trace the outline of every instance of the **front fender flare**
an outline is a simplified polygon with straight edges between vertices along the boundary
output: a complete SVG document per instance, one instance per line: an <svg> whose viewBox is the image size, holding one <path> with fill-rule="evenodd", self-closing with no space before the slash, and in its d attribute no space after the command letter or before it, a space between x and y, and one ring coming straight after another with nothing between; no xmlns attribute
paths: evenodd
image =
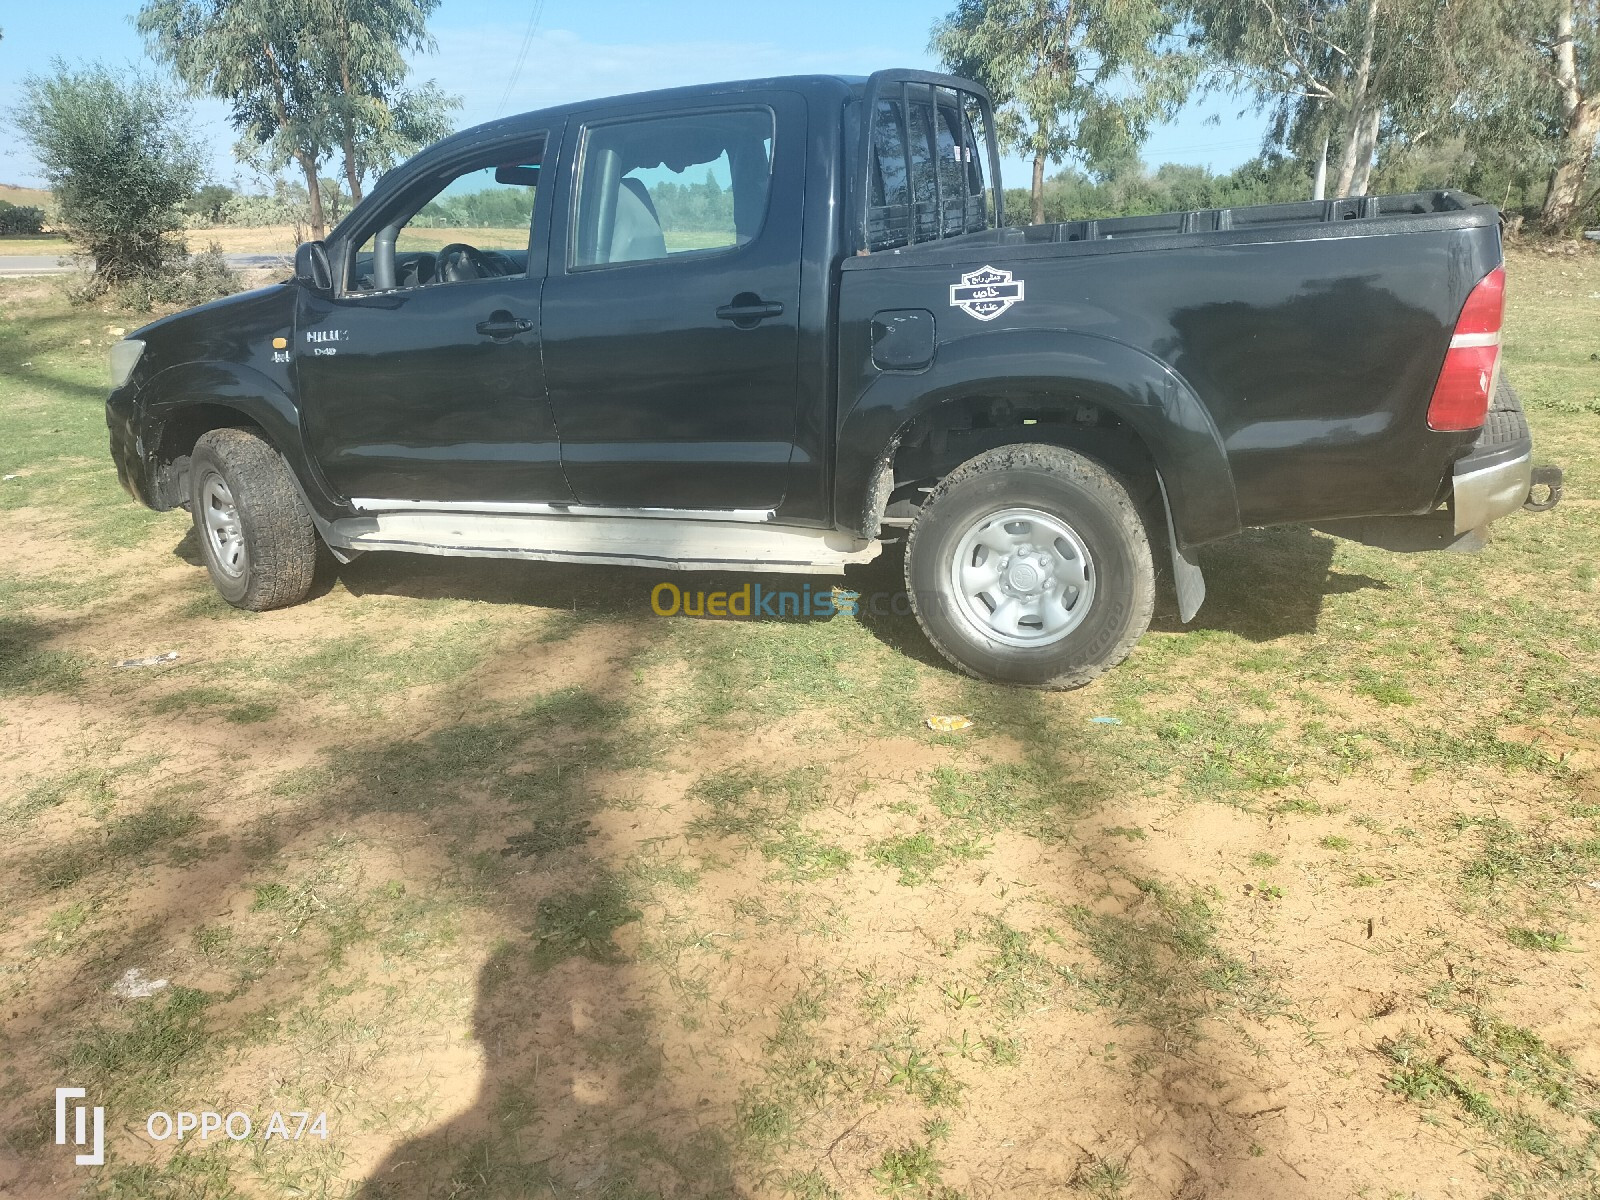
<svg viewBox="0 0 1600 1200"><path fill-rule="evenodd" d="M143 411L147 453L153 453L166 423L186 408L203 405L232 409L260 427L289 465L313 510L326 519L348 515L352 510L335 495L307 455L296 405L282 386L258 370L242 364L210 361L195 361L167 367L152 378L142 390L140 400Z"/></svg>
<svg viewBox="0 0 1600 1200"><path fill-rule="evenodd" d="M1208 411L1188 384L1165 363L1123 342L1068 330L1017 330L974 334L939 344L933 368L923 373L880 373L840 417L836 442L839 448L834 490L835 511L840 524L870 523L877 514L864 512L881 473L909 425L944 403L975 395L1059 396L1063 410L1081 402L1095 403L1126 423L1146 443L1160 475L1177 540L1189 546L1229 535L1240 529L1234 482L1223 442Z"/></svg>

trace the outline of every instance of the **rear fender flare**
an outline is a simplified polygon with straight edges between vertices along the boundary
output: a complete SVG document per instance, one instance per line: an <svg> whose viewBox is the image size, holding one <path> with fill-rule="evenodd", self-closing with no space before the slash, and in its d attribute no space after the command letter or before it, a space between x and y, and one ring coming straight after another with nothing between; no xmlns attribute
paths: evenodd
<svg viewBox="0 0 1600 1200"><path fill-rule="evenodd" d="M881 489L880 477L910 426L945 403L974 395L1017 395L1057 397L1063 411L1086 401L1107 410L1126 423L1148 447L1160 477L1177 543L1193 545L1237 533L1240 526L1234 482L1223 441L1203 403L1185 381L1163 362L1122 342L1072 331L1022 330L977 334L939 344L932 369L924 373L880 373L840 418L836 443L839 447L834 496L838 524L860 532L876 523L879 513L867 511Z"/></svg>

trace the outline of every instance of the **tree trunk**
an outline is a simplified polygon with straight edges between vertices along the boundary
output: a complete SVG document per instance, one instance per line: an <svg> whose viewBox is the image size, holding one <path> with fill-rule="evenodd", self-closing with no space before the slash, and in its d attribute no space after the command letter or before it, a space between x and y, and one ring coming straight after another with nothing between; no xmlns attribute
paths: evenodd
<svg viewBox="0 0 1600 1200"><path fill-rule="evenodd" d="M1560 7L1557 19L1557 36L1551 57L1560 93L1564 133L1560 156L1551 176L1540 222L1549 233L1567 232L1579 215L1577 208L1582 199L1588 167L1600 135L1600 96L1583 97L1578 77L1574 35L1574 0L1567 0Z"/></svg>
<svg viewBox="0 0 1600 1200"><path fill-rule="evenodd" d="M1322 142L1321 151L1314 176L1312 200L1321 200L1325 199L1328 162L1328 154L1330 138L1326 135Z"/></svg>
<svg viewBox="0 0 1600 1200"><path fill-rule="evenodd" d="M352 205L359 203L363 197L360 174L357 168L353 132L347 120L343 129L342 144L346 179L350 193Z"/></svg>
<svg viewBox="0 0 1600 1200"><path fill-rule="evenodd" d="M1364 114L1362 136L1357 155L1357 164L1348 195L1362 196L1368 193L1370 177L1375 161L1381 116L1381 110L1375 104L1368 114Z"/></svg>
<svg viewBox="0 0 1600 1200"><path fill-rule="evenodd" d="M1368 0L1360 57L1357 63L1353 89L1346 121L1345 140L1335 184L1335 195L1348 197L1358 166L1358 158L1366 130L1364 119L1373 57L1377 18L1378 0Z"/></svg>
<svg viewBox="0 0 1600 1200"><path fill-rule="evenodd" d="M301 151L294 154L301 167L306 179L309 197L310 223L312 240L323 240L326 235L326 223L322 200L318 175L318 163L309 153Z"/></svg>
<svg viewBox="0 0 1600 1200"><path fill-rule="evenodd" d="M1046 156L1044 151L1040 150L1034 154L1031 193L1031 220L1034 225L1044 224L1044 179Z"/></svg>

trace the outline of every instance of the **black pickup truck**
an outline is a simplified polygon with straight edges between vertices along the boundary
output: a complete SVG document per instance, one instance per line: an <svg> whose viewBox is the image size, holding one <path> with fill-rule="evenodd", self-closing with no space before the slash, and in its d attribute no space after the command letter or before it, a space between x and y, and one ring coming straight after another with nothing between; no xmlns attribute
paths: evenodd
<svg viewBox="0 0 1600 1200"><path fill-rule="evenodd" d="M1193 548L1251 526L1304 522L1398 549L1477 545L1491 520L1559 497L1559 471L1533 467L1528 426L1498 371L1504 277L1497 209L1457 191L1359 198L1019 227L1005 225L992 104L981 86L950 76L895 69L866 78L781 77L592 101L503 119L453 135L387 175L325 241L300 247L293 280L156 321L114 347L107 415L121 481L146 506L190 508L214 584L232 604L262 610L306 599L319 558L383 550L708 570L839 573L903 537L907 590L926 635L951 662L980 677L1036 686L1075 687L1122 659L1146 629L1167 563L1184 621L1205 595Z"/></svg>

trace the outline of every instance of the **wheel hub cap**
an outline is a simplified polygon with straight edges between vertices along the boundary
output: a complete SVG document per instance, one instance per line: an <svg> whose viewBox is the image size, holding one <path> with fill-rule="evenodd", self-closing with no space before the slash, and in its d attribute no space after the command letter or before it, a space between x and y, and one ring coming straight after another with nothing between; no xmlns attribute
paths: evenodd
<svg viewBox="0 0 1600 1200"><path fill-rule="evenodd" d="M975 521L959 539L949 572L957 613L978 637L1018 648L1039 648L1062 640L1081 624L1093 604L1096 580L1095 568L1081 536L1062 519L1039 510L1017 506L986 515Z"/></svg>
<svg viewBox="0 0 1600 1200"><path fill-rule="evenodd" d="M201 522L211 550L211 555L218 568L231 577L238 577L244 572L246 564L246 550L236 503L227 482L213 471L206 476L201 485Z"/></svg>

